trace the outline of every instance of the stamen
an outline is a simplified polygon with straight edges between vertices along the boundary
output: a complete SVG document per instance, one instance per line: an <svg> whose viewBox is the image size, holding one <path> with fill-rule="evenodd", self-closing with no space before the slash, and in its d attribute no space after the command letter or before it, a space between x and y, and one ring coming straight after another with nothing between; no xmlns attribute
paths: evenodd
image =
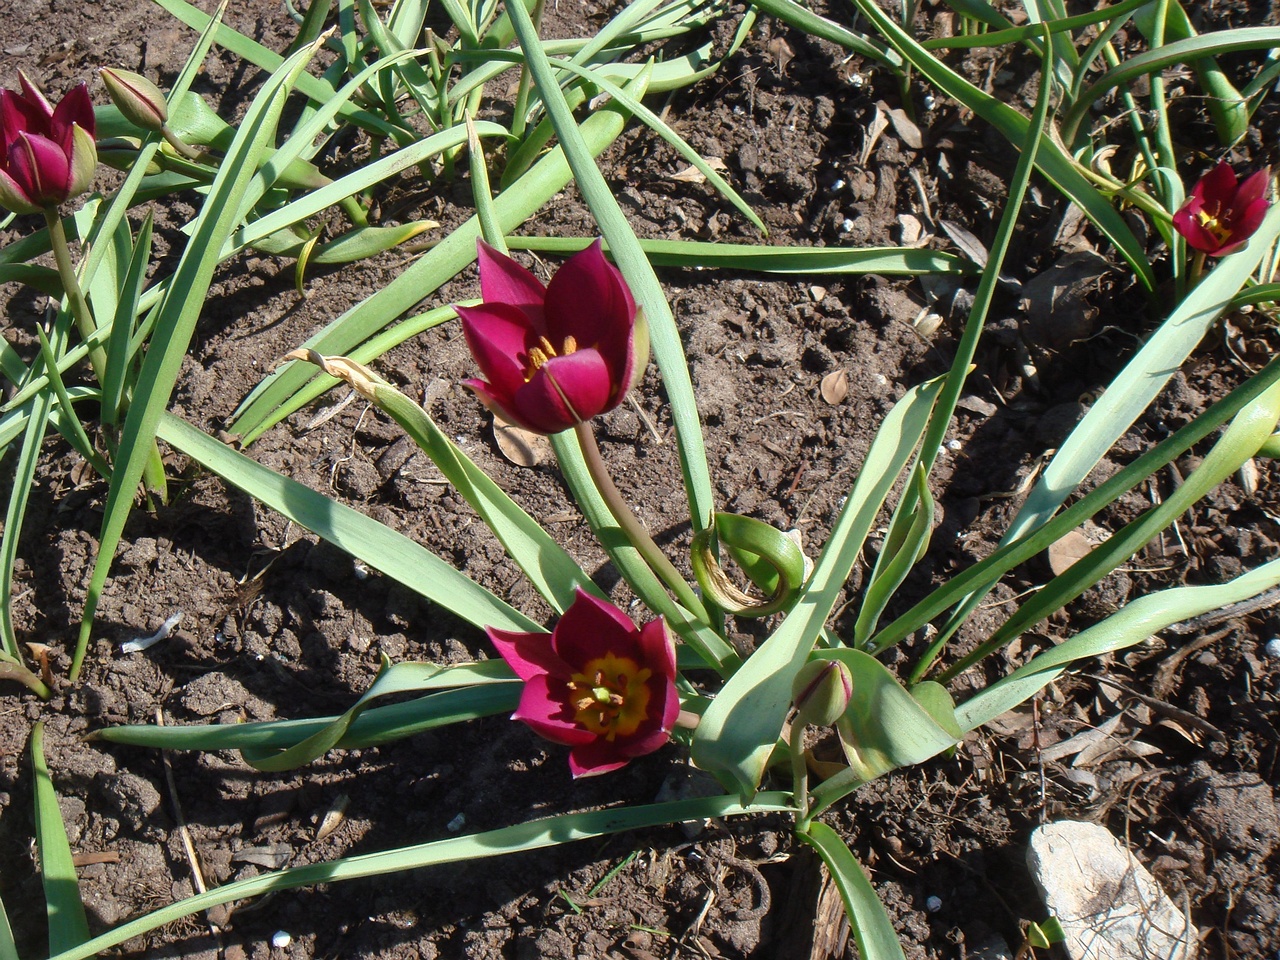
<svg viewBox="0 0 1280 960"><path fill-rule="evenodd" d="M549 356L540 347L532 347L528 353L530 367L534 373L548 362Z"/></svg>
<svg viewBox="0 0 1280 960"><path fill-rule="evenodd" d="M576 339L573 336L569 335L565 337L563 345L563 352L566 356L574 353L577 349Z"/></svg>

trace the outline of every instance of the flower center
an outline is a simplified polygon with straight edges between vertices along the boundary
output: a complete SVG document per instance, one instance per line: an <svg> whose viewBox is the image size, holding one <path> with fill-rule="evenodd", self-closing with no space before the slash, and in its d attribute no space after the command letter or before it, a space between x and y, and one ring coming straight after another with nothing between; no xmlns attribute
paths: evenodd
<svg viewBox="0 0 1280 960"><path fill-rule="evenodd" d="M1197 212L1197 217L1201 226L1210 233L1221 244L1230 239L1232 232L1230 225L1230 212L1224 215L1219 204L1215 204L1209 209L1203 208Z"/></svg>
<svg viewBox="0 0 1280 960"><path fill-rule="evenodd" d="M652 675L652 670L642 667L632 659L608 653L585 663L582 672L573 674L568 683L568 700L574 711L574 721L592 733L613 741L616 736L631 736L647 717L650 692L647 682Z"/></svg>
<svg viewBox="0 0 1280 960"><path fill-rule="evenodd" d="M546 336L540 336L538 345L528 350L528 360L525 372L525 381L529 381L537 371L551 359L560 356L567 356L577 351L577 344L575 338L571 335L565 337L559 353Z"/></svg>

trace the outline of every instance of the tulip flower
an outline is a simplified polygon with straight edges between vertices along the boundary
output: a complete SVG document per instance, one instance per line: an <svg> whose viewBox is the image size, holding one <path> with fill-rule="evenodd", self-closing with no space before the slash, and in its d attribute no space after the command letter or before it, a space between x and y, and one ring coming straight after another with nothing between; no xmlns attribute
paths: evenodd
<svg viewBox="0 0 1280 960"><path fill-rule="evenodd" d="M86 86L82 83L71 89L54 108L39 89L20 73L21 91L0 90L0 205L18 213L28 214L51 208L87 190L97 165L94 110Z"/></svg>
<svg viewBox="0 0 1280 960"><path fill-rule="evenodd" d="M579 589L575 600L551 633L517 633L488 628L487 635L525 686L513 719L522 721L542 737L570 747L569 766L574 777L596 775L618 769L636 757L655 751L668 741L680 708L674 681L676 668L674 642L661 617L637 629L623 611Z"/></svg>
<svg viewBox="0 0 1280 960"><path fill-rule="evenodd" d="M1191 247L1207 256L1224 256L1243 246L1260 225L1270 205L1267 195L1270 184L1270 171L1265 168L1240 181L1229 164L1222 162L1200 180L1193 189L1192 196L1173 217L1173 225Z"/></svg>
<svg viewBox="0 0 1280 960"><path fill-rule="evenodd" d="M530 271L483 242L478 243L482 305L457 308L470 351L485 378L465 381L487 408L507 422L541 434L559 433L618 406L641 374L648 359L648 329L620 272L604 258L600 241L569 259L545 287Z"/></svg>

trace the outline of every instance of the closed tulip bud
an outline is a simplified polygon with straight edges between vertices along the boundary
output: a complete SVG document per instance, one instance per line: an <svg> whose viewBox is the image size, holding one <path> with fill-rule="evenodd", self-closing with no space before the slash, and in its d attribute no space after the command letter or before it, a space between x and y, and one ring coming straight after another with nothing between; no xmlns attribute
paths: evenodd
<svg viewBox="0 0 1280 960"><path fill-rule="evenodd" d="M796 722L804 725L827 726L832 724L843 715L851 700L853 691L853 679L848 667L842 661L822 659L808 662L797 675L792 686L793 700L797 710Z"/></svg>
<svg viewBox="0 0 1280 960"><path fill-rule="evenodd" d="M127 121L144 130L159 132L168 120L167 102L163 92L152 82L140 74L122 70L103 68L100 73L110 99Z"/></svg>

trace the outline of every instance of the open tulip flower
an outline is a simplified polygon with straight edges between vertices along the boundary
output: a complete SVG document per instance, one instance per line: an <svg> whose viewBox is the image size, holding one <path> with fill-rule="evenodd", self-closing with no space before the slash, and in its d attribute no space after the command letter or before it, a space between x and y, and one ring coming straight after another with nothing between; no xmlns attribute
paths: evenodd
<svg viewBox="0 0 1280 960"><path fill-rule="evenodd" d="M53 207L87 190L96 169L95 122L93 106L84 82L73 87L54 108L39 89L20 73L21 91L0 90L0 205L18 213L29 214Z"/></svg>
<svg viewBox="0 0 1280 960"><path fill-rule="evenodd" d="M573 777L595 775L618 769L636 757L653 752L667 742L680 708L674 681L676 665L673 640L661 617L637 629L622 610L579 589L575 600L551 633L517 633L488 628L487 635L525 686L513 719L521 720L545 739L571 747L569 762Z"/></svg>
<svg viewBox="0 0 1280 960"><path fill-rule="evenodd" d="M563 431L618 406L641 374L648 359L648 330L619 271L604 258L600 241L569 259L546 286L518 263L481 241L478 250L483 304L457 308L470 351L485 378L465 381L487 408L507 422L544 435Z"/></svg>
<svg viewBox="0 0 1280 960"><path fill-rule="evenodd" d="M1270 171L1264 168L1240 182L1229 164L1222 162L1200 180L1193 189L1192 196L1173 217L1173 226L1192 248L1210 256L1224 256L1243 246L1260 225L1270 205L1267 195L1270 184Z"/></svg>

